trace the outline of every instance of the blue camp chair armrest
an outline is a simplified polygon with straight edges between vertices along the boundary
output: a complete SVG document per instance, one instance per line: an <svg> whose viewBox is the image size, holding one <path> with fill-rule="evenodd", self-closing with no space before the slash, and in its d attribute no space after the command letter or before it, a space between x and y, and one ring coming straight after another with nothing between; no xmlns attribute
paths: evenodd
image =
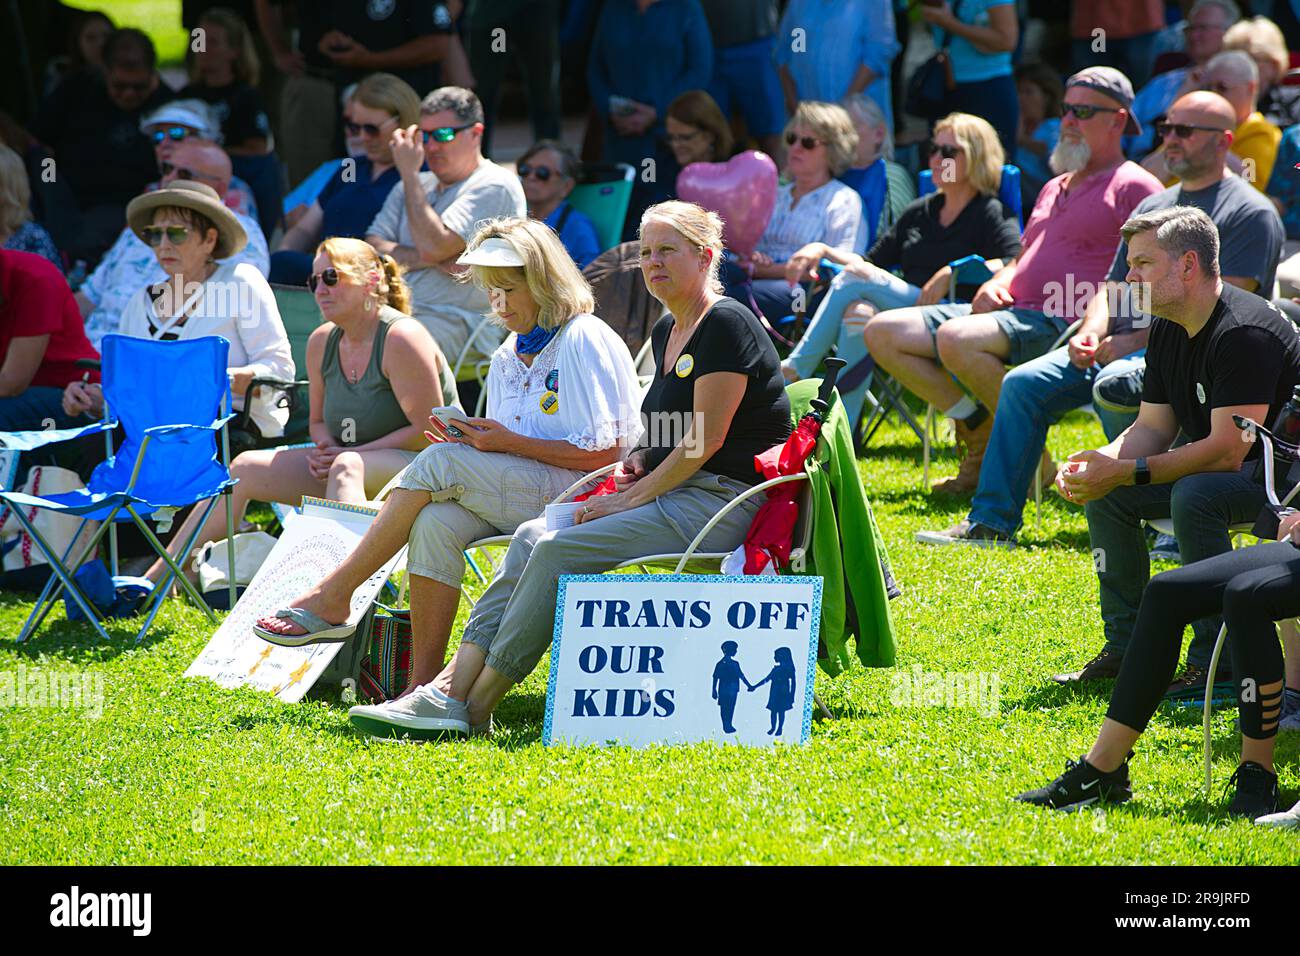
<svg viewBox="0 0 1300 956"><path fill-rule="evenodd" d="M838 274L844 271L845 266L822 257L818 265L818 270L826 270L834 274Z"/></svg>
<svg viewBox="0 0 1300 956"><path fill-rule="evenodd" d="M181 424L156 426L144 429L143 434L147 438L165 443L172 442L184 442L193 437L195 433L219 431L228 422L236 416L232 414L217 419L208 425Z"/></svg>
<svg viewBox="0 0 1300 956"><path fill-rule="evenodd" d="M72 440L87 435L103 432L117 427L118 419L101 419L101 420L82 427L67 429L50 429L9 432L0 432L0 449L6 450L29 451L49 445Z"/></svg>
<svg viewBox="0 0 1300 956"><path fill-rule="evenodd" d="M983 282L992 277L992 272L987 266L984 258L975 254L971 254L949 262L954 283L968 284L974 282Z"/></svg>

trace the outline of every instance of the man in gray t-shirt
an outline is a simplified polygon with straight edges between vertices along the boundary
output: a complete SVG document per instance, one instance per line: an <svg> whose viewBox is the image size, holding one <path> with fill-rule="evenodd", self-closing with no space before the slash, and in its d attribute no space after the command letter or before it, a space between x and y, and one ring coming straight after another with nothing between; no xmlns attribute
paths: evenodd
<svg viewBox="0 0 1300 956"><path fill-rule="evenodd" d="M454 263L483 222L493 218L526 216L526 200L517 177L482 157L483 110L473 92L457 87L444 87L431 92L422 103L419 125L393 132L393 156L402 182L393 188L367 232L366 239L382 254L391 255L406 271L404 277L411 290L414 317L427 327L450 362L455 362L473 337L468 359L489 355L503 339L503 332L487 315L491 308L485 293L457 277L463 270ZM427 164L429 172L420 172L420 165Z"/></svg>

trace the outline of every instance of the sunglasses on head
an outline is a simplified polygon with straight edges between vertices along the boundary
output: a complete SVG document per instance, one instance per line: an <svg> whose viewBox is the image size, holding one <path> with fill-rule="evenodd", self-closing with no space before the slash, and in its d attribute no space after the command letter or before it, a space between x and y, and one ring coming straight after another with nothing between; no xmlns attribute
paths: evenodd
<svg viewBox="0 0 1300 956"><path fill-rule="evenodd" d="M472 123L454 127L441 127L430 130L421 130L424 142L427 143L431 140L445 144L453 141L459 132L471 128L476 124Z"/></svg>
<svg viewBox="0 0 1300 956"><path fill-rule="evenodd" d="M1117 113L1120 109L1083 104L1077 104L1063 103L1061 109L1062 118L1071 115L1082 121L1090 119L1098 113Z"/></svg>
<svg viewBox="0 0 1300 956"><path fill-rule="evenodd" d="M539 165L532 165L524 163L517 166L517 171L520 179L526 179L530 174L535 175L538 180L542 182L547 182L553 174L557 174L557 172L548 167Z"/></svg>
<svg viewBox="0 0 1300 956"><path fill-rule="evenodd" d="M1190 139L1196 131L1206 131L1220 133L1227 131L1222 128L1190 124L1184 124L1161 122L1155 125L1156 132L1163 139L1169 138L1171 134L1180 139Z"/></svg>
<svg viewBox="0 0 1300 956"><path fill-rule="evenodd" d="M785 135L785 141L788 146L792 146L797 142L801 145L803 149L811 151L821 144L815 137L807 136L800 137L792 132Z"/></svg>
<svg viewBox="0 0 1300 956"><path fill-rule="evenodd" d="M363 124L356 123L349 120L345 124L348 135L353 136L364 135L370 137L377 137L380 133L381 129L393 121L393 117L383 123L378 125L369 123Z"/></svg>
<svg viewBox="0 0 1300 956"><path fill-rule="evenodd" d="M331 267L318 274L311 274L307 280L307 284L310 291L314 293L317 288L319 283L323 281L326 286L332 287L338 284L339 278L339 274L337 270Z"/></svg>
<svg viewBox="0 0 1300 956"><path fill-rule="evenodd" d="M183 126L171 126L164 129L155 130L152 135L154 144L161 144L164 140L169 138L173 141L181 141L194 134L193 131Z"/></svg>
<svg viewBox="0 0 1300 956"><path fill-rule="evenodd" d="M931 149L932 154L936 154L947 160L955 159L959 156L963 155L963 148L957 145L941 144L932 144Z"/></svg>
<svg viewBox="0 0 1300 956"><path fill-rule="evenodd" d="M188 239L190 231L189 227L177 225L167 226L150 225L143 228L143 236L148 245L155 247L161 245L164 234L172 246L178 246L182 244Z"/></svg>

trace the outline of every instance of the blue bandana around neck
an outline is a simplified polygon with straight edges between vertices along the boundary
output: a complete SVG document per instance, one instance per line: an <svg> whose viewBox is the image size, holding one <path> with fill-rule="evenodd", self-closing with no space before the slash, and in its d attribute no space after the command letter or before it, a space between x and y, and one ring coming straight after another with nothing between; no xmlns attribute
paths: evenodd
<svg viewBox="0 0 1300 956"><path fill-rule="evenodd" d="M539 325L524 335L516 335L515 351L519 354L533 355L539 353L559 333L559 328L545 329Z"/></svg>

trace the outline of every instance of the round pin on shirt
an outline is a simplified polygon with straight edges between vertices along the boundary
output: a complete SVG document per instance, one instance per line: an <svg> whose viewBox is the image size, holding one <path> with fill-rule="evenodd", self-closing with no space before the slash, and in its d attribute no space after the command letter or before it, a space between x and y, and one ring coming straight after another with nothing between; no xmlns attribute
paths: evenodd
<svg viewBox="0 0 1300 956"><path fill-rule="evenodd" d="M678 359L675 366L675 373L680 378L684 378L690 375L694 366L693 356L689 354L683 354Z"/></svg>
<svg viewBox="0 0 1300 956"><path fill-rule="evenodd" d="M558 410L558 396L555 391L547 390L541 397L539 401L539 406L543 413L549 415L554 415Z"/></svg>

